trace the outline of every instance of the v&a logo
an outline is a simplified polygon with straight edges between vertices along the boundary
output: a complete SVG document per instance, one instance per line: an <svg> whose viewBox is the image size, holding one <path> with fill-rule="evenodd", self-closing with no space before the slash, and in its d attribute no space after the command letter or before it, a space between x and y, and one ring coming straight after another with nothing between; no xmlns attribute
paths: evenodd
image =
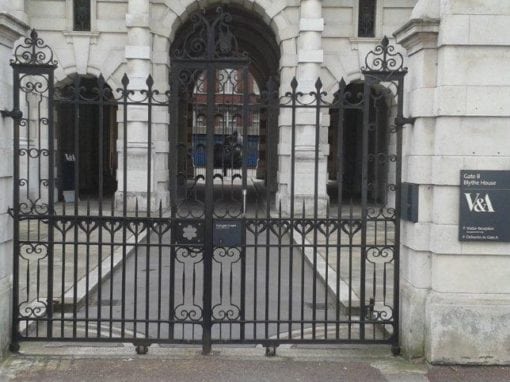
<svg viewBox="0 0 510 382"><path fill-rule="evenodd" d="M482 197L480 193L476 193L474 198L471 193L465 193L466 200L468 204L469 212L488 213L494 213L495 211L493 207L492 203L488 194Z"/></svg>

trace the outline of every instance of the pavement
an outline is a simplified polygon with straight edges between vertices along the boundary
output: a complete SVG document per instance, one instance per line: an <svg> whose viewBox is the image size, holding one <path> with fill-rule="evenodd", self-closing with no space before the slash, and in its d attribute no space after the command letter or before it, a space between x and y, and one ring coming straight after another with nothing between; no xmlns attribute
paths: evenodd
<svg viewBox="0 0 510 382"><path fill-rule="evenodd" d="M276 356L266 358L263 347L215 347L210 355L202 356L198 347L160 347L152 344L147 355L136 355L133 345L110 345L106 344L86 345L55 343L23 343L19 354L10 354L0 367L0 381L67 381L120 381L124 382L135 381L238 382L300 381L307 382L323 381L398 382L497 382L510 381L510 367L495 366L491 367L432 366L419 361L409 361L401 357L393 357L388 346L359 346L349 345L331 347L321 346L292 347L278 348Z"/></svg>

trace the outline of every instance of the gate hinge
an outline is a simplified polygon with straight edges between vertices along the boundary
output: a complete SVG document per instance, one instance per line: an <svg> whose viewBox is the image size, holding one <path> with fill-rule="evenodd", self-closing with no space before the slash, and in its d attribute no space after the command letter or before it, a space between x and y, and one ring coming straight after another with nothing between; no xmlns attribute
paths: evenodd
<svg viewBox="0 0 510 382"><path fill-rule="evenodd" d="M10 117L14 119L15 120L21 119L23 117L23 113L18 109L14 109L10 111L6 110L0 110L0 114L1 114L3 118Z"/></svg>
<svg viewBox="0 0 510 382"><path fill-rule="evenodd" d="M412 117L404 118L406 117L398 117L396 118L395 119L395 124L399 126L402 126L408 124L414 125L416 118Z"/></svg>

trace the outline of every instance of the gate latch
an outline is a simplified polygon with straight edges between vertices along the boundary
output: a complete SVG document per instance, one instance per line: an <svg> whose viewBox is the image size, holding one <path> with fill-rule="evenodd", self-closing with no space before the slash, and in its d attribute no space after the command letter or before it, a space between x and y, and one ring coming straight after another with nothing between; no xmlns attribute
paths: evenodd
<svg viewBox="0 0 510 382"><path fill-rule="evenodd" d="M409 124L414 125L416 118L412 117L399 117L395 118L395 124L399 126L404 126L402 125Z"/></svg>
<svg viewBox="0 0 510 382"><path fill-rule="evenodd" d="M6 110L0 110L0 114L1 114L3 118L10 117L14 119L15 120L21 119L23 117L23 113L18 109L14 109L10 111Z"/></svg>

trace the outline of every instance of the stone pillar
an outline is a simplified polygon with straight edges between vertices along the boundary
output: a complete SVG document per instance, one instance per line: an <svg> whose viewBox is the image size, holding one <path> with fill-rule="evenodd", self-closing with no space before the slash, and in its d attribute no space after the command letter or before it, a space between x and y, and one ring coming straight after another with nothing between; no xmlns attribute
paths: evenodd
<svg viewBox="0 0 510 382"><path fill-rule="evenodd" d="M510 243L460 242L458 237L460 193L460 170L508 170L510 166L510 106L508 102L510 87L508 47L509 43L510 3L493 1L483 2L460 0L422 0L417 3L410 22L396 32L397 41L408 50L407 104L409 116L416 117L415 125L404 127L404 181L419 184L419 219L417 223L403 222L401 242L401 343L407 356L425 356L428 361L436 363L497 364L510 362L510 349L507 342L510 337Z"/></svg>
<svg viewBox="0 0 510 382"><path fill-rule="evenodd" d="M127 189L124 191L124 154L123 150L124 138L124 132L123 109L121 104L118 111L119 131L119 138L117 142L118 158L118 188L116 194L116 208L122 208L124 192L127 192L127 208L132 211L138 201L138 208L142 210L147 209L147 201L149 197L151 209L155 209L159 204L160 199L157 194L156 189L154 158L154 141L148 142L148 107L144 105L129 105L127 111ZM152 36L149 25L150 17L150 0L128 0L128 12L126 16L126 24L128 31L128 42L125 48L125 55L127 63L126 73L129 79L128 89L135 91L134 97L139 97L140 90L147 90L147 77L152 71ZM147 167L147 161L151 161L151 195L146 194L148 190L147 183L148 174ZM153 138L155 131L154 126L152 132ZM150 145L150 156L148 149Z"/></svg>
<svg viewBox="0 0 510 382"><path fill-rule="evenodd" d="M4 159L0 161L0 187L3 191L0 195L0 242L0 306L3 306L0 310L0 356L5 352L10 341L11 329L12 265L13 254L12 249L12 220L6 211L12 206L13 174L13 128L12 119L0 117L0 158ZM13 103L12 96L12 69L9 64L11 58L14 42L28 31L28 26L24 21L26 17L11 11L16 2L5 0L0 0L0 9L4 10L0 14L0 90L0 110L12 110Z"/></svg>
<svg viewBox="0 0 510 382"><path fill-rule="evenodd" d="M283 211L290 211L291 177L291 166L295 165L295 211L301 211L303 200L306 207L306 214L314 212L314 202L315 146L319 143L318 198L319 214L325 213L328 198L326 190L327 174L327 157L329 149L327 142L327 127L329 123L329 117L327 113L321 115L320 126L319 142L315 142L316 138L316 112L312 109L298 108L296 113L295 164L291 164L291 109L280 110L280 142L278 150L279 162L277 203L281 201ZM324 28L324 21L322 17L322 5L320 0L303 0L300 5L300 14L299 35L297 39L297 64L296 77L299 85L297 90L306 94L315 90L315 85L320 76L321 68L323 62L322 37L322 32ZM289 85L290 81L282 83L284 91ZM310 96L305 96L302 101L311 100Z"/></svg>

